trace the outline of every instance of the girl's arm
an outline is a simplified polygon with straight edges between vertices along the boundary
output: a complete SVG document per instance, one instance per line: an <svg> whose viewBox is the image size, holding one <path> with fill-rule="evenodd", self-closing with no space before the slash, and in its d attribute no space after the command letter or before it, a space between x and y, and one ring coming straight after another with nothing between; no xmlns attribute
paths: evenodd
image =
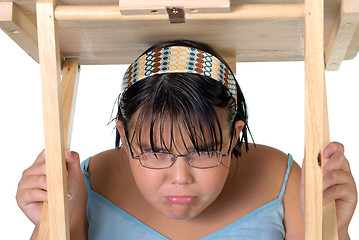
<svg viewBox="0 0 359 240"><path fill-rule="evenodd" d="M88 238L88 231L87 210L87 201L88 195L85 183L84 177L82 174L82 176L79 180L79 188L75 205L74 209L72 213L70 225L70 238L72 239L87 240Z"/></svg>
<svg viewBox="0 0 359 240"><path fill-rule="evenodd" d="M304 231L303 233L304 225L304 219L301 211L300 204L300 191L301 169L299 165L294 161L288 178L286 190L283 199L284 216L285 238L287 240L300 239L300 240L304 239Z"/></svg>

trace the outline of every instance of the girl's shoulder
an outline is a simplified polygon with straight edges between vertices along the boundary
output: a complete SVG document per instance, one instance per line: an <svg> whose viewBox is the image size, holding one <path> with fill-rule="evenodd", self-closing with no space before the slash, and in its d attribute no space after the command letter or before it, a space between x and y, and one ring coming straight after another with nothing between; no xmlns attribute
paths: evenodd
<svg viewBox="0 0 359 240"><path fill-rule="evenodd" d="M231 180L228 189L232 199L243 202L243 206L248 206L246 212L248 213L272 201L280 198L283 189L283 194L282 198L284 209L294 200L299 203L300 168L295 161L292 162L291 156L277 149L267 146L257 144L255 148L254 145L250 145L248 152L243 152L242 156L235 160L233 165L236 166L234 176ZM252 200L256 198L256 202Z"/></svg>
<svg viewBox="0 0 359 240"><path fill-rule="evenodd" d="M243 154L243 162L248 166L247 170L254 173L261 174L265 178L271 182L282 185L286 183L287 187L290 182L294 182L299 183L301 175L301 168L289 153L285 153L275 148L263 145L256 145L256 147L250 144L250 149L247 153Z"/></svg>
<svg viewBox="0 0 359 240"><path fill-rule="evenodd" d="M282 188L284 184L285 189L283 202L286 202L287 196L295 194L297 196L299 194L301 174L301 168L289 153L285 153L277 149L268 146L262 145L257 145L255 148L252 144L249 151L243 155L243 161L247 168L247 169L242 171L248 171L247 175L260 176L261 180L266 182L265 185L268 185L269 189L274 190L271 192L279 194Z"/></svg>
<svg viewBox="0 0 359 240"><path fill-rule="evenodd" d="M107 195L106 192L110 192L111 188L115 186L119 187L122 185L126 186L126 182L128 185L128 179L132 179L128 175L130 172L130 167L128 161L125 162L122 149L117 150L111 149L106 151L99 153L95 155L90 158L88 167L88 171L90 178L91 188L96 192L100 194Z"/></svg>
<svg viewBox="0 0 359 240"><path fill-rule="evenodd" d="M238 165L242 165L242 167L238 166L238 170L240 169L248 174L252 173L256 175L259 174L264 177L272 181L278 182L282 182L288 168L288 164L291 164L291 155L269 146L257 144L254 146L253 144L249 144L249 151L247 152L244 151L241 157L238 158ZM298 169L298 165L293 160L293 164L291 165L290 172L294 168Z"/></svg>
<svg viewBox="0 0 359 240"><path fill-rule="evenodd" d="M261 199L265 202L278 197L283 189L283 196L282 200L284 212L284 221L283 221L286 231L286 238L290 238L294 236L298 237L302 236L303 222L300 203L300 191L301 167L292 159L292 156L274 148L262 145L258 145L255 149L252 144L248 153L243 154L243 162L248 167L244 176L249 176L256 185L256 190L257 188L262 195L262 199L259 195L257 199Z"/></svg>
<svg viewBox="0 0 359 240"><path fill-rule="evenodd" d="M104 172L108 172L109 169L113 169L114 168L113 164L116 162L112 160L118 155L118 151L114 149L110 149L96 154L87 159L88 163L88 167L87 169L88 173L90 173L91 178L96 178L96 176L103 175Z"/></svg>

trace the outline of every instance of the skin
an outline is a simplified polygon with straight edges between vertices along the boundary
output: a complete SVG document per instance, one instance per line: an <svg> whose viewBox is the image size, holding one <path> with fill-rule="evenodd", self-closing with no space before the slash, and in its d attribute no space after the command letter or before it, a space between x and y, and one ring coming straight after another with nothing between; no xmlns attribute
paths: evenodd
<svg viewBox="0 0 359 240"><path fill-rule="evenodd" d="M118 151L111 150L100 153L92 158L89 167L90 178L92 189L110 201L158 232L172 239L198 239L219 230L265 204L277 198L282 184L287 166L287 155L275 149L266 146L258 145L255 149L252 144L248 153L242 150L243 154L239 159L231 158L224 159L223 165L203 171L191 168L186 162L184 158L178 158L172 167L162 171L146 169L139 165L138 160L131 158L126 143L123 148ZM344 154L344 147L338 143L329 143L324 152L324 157L330 159L325 166L323 179L324 183L323 194L324 204L332 200L336 200L337 206L339 239L349 239L348 232L348 226L357 202L357 193L355 183L350 171L349 163ZM47 200L46 191L45 154L43 150L32 166L23 172L23 176L19 183L17 198L18 205L35 225L33 239L37 238L40 221L42 202ZM71 216L71 239L87 239L88 224L86 218L87 191L79 164L79 155L74 152L65 154L68 170L68 180L72 197L69 201L69 209ZM297 164L293 163L283 200L284 214L284 225L286 232L286 239L303 239L303 217L301 211L303 199L300 195L301 185L301 169ZM162 198L168 195L192 195L197 197L195 201L186 205L172 204ZM182 140L175 138L178 148L174 154L182 154L186 152L181 144ZM118 121L117 127L123 140L125 139L122 122ZM243 126L243 122L238 121L235 126L238 134ZM229 128L221 121L225 136L229 136ZM223 152L228 149L229 143L224 141ZM133 145L135 156L139 150ZM209 173L215 177L209 178ZM218 221L211 221L214 217Z"/></svg>
<svg viewBox="0 0 359 240"><path fill-rule="evenodd" d="M194 218L211 204L219 195L223 188L229 173L230 157L223 158L222 163L217 167L206 169L191 168L184 157L179 157L174 164L170 168L163 170L153 170L142 167L138 161L129 161L132 173L137 186L147 202L154 208L168 218L173 219L181 220ZM175 128L173 133L175 137L174 142L176 149L171 153L178 154L186 154L187 150L182 141L190 142L189 136L185 135L183 140L180 133L181 129ZM223 136L227 140L224 144L223 149L229 149L231 136L229 127L227 121L221 120L221 124L224 128ZM189 198L195 198L195 200L189 204L179 204L168 201L166 197L174 198L178 196L189 196ZM146 127L142 133L143 144L150 146L149 137L150 136L149 129ZM121 138L127 141L122 123L118 120L117 127L120 134ZM134 155L137 156L141 153L140 147L136 144L132 143L131 145ZM165 136L169 136L166 140L166 145L170 146L170 127L166 127L164 131ZM241 132L244 125L244 121L238 121L235 125L237 133ZM128 143L124 143L127 156L131 156ZM238 133L233 140L238 141ZM131 128L130 135L135 134ZM224 111L217 109L220 111L224 113Z"/></svg>

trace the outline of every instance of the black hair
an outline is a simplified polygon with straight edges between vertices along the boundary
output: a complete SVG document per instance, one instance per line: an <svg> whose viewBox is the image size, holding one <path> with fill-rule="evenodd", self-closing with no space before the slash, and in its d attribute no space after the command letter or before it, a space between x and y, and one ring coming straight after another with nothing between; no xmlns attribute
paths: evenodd
<svg viewBox="0 0 359 240"><path fill-rule="evenodd" d="M241 90L236 80L237 104L229 91L224 85L213 79L202 75L191 73L169 73L167 74L158 74L150 76L132 85L128 89L123 95L119 97L118 111L115 120L120 120L123 122L126 135L128 136L128 127L133 115L140 109L135 127L138 138L138 144L141 149L141 135L145 119L150 119L150 141L152 150L155 151L153 136L155 123L159 124L160 136L161 145L168 151L171 150L173 142L173 128L177 126L181 129L180 133L183 140L183 131L187 133L191 140L192 145L196 151L201 151L200 146L207 146L205 150L222 149L223 138L220 122L214 107L224 108L228 114L228 120L231 131L235 131L234 124L237 120L242 120L245 124L238 142L234 144L233 154L237 157L241 155L241 147L244 142L246 150L248 152L248 134L249 130L247 120L248 120L246 103ZM146 50L141 56L151 51L165 47L176 46L192 47L209 53L218 58L230 69L228 65L220 55L209 46L205 44L186 40L177 40L157 44ZM164 120L170 118L171 137L170 146L166 146L163 135ZM120 135L116 129L116 139L115 144L117 150L120 144ZM209 134L210 138L208 142L205 133ZM131 143L135 134L131 138L127 140ZM216 130L218 128L219 136L217 136ZM185 146L188 150L186 143L183 141Z"/></svg>

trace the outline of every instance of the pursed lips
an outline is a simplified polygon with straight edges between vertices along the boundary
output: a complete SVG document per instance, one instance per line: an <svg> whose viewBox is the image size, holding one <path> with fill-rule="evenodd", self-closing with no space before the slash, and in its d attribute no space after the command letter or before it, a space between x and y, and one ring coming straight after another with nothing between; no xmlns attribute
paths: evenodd
<svg viewBox="0 0 359 240"><path fill-rule="evenodd" d="M165 199L169 202L174 204L178 204L183 205L193 203L197 198L197 196L165 196Z"/></svg>

